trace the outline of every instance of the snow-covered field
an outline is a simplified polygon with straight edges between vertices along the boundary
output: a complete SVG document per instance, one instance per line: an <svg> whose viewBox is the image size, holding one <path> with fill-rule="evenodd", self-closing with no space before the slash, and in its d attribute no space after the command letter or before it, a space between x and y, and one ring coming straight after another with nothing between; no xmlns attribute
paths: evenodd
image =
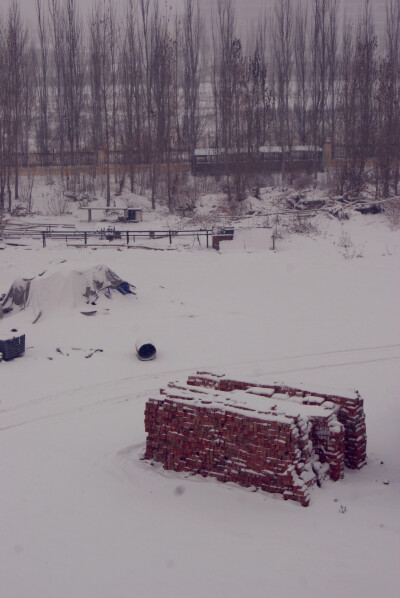
<svg viewBox="0 0 400 598"><path fill-rule="evenodd" d="M400 231L391 231L381 216L354 216L343 224L333 218L320 221L321 234L310 236L293 235L277 240L276 252L270 250L271 228L251 230L249 218L238 224L234 242L222 244L220 253L196 243L172 244L170 251L118 248L77 249L53 240L43 250L40 240L23 239L24 246L6 246L0 253L0 294L7 292L15 278L36 275L65 261L77 271L104 263L137 288L137 295L100 299L96 316L87 317L69 300L48 301L36 324L31 308L0 321L0 332L15 328L26 333L27 353L20 359L0 363L0 531L1 595L5 598L111 598L202 597L355 597L397 596L399 587L400 521L399 363L400 359ZM313 489L309 508L273 495L197 477L166 472L141 460L145 442L143 418L145 403L163 384L202 368L248 378L320 387L357 388L365 400L368 441L368 465L360 471L346 470L344 480ZM136 338L150 338L157 347L157 359L143 363L135 357ZM347 232L359 257L345 259L338 240ZM148 212L141 228L153 228Z"/></svg>

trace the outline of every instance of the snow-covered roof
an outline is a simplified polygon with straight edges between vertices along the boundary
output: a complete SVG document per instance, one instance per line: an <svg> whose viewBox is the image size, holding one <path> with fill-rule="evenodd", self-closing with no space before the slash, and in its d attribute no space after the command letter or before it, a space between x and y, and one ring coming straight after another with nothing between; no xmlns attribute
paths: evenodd
<svg viewBox="0 0 400 598"><path fill-rule="evenodd" d="M211 156L222 155L226 152L224 148L197 148L193 151L195 156ZM228 154L243 153L251 153L248 148L228 148Z"/></svg>
<svg viewBox="0 0 400 598"><path fill-rule="evenodd" d="M224 150L221 148L196 148L194 151L194 155L197 156L210 156L219 155L224 153Z"/></svg>
<svg viewBox="0 0 400 598"><path fill-rule="evenodd" d="M282 151L282 150L281 146L263 146L259 147L259 152L262 153L281 153Z"/></svg>
<svg viewBox="0 0 400 598"><path fill-rule="evenodd" d="M222 155L226 152L224 148L197 148L193 151L195 156L213 156ZM319 146L313 146L299 145L297 146L292 146L291 151L295 153L298 152L322 152L322 148ZM257 149L261 153L282 153L282 147L277 145L273 146L261 146ZM238 153L251 153L248 148L231 148L227 150L229 154ZM289 147L285 147L285 151L289 151Z"/></svg>
<svg viewBox="0 0 400 598"><path fill-rule="evenodd" d="M291 152L322 152L322 148L319 146L313 146L300 145L291 147ZM259 153L282 153L282 146L259 146ZM285 151L289 151L289 147L285 147Z"/></svg>

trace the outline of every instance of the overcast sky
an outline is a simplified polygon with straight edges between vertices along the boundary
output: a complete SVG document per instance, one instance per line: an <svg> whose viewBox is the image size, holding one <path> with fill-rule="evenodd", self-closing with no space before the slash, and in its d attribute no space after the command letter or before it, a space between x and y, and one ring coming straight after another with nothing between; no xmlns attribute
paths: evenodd
<svg viewBox="0 0 400 598"><path fill-rule="evenodd" d="M270 10L274 6L275 0L234 0L236 5L237 13L237 21L241 30L245 30L250 27L251 21L257 16L259 9L263 6ZM371 0L375 23L378 32L381 33L384 29L386 0ZM348 17L354 19L363 4L364 0L340 0L340 5L341 17L345 11ZM26 18L28 22L35 18L35 0L17 0L21 7L21 11ZM88 14L89 8L92 4L92 0L76 0L84 17ZM159 0L161 6L168 5L172 7L182 7L184 0ZM209 9L211 5L216 3L216 0L199 0L201 6ZM4 11L9 4L9 0L0 0L0 5ZM310 3L314 0L292 0L295 7L299 2ZM124 4L124 0L114 0L116 5ZM43 4L47 5L47 0L43 0Z"/></svg>

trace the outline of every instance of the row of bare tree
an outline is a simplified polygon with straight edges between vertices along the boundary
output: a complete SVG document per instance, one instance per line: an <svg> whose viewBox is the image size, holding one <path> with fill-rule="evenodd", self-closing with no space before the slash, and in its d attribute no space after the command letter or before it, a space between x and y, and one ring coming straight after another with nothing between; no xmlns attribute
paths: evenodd
<svg viewBox="0 0 400 598"><path fill-rule="evenodd" d="M357 24L338 23L339 0L277 0L271 14L261 12L250 39L242 43L232 0L215 0L211 14L203 14L198 0L184 0L183 14L175 14L157 0L127 0L119 13L112 0L95 0L87 17L80 13L77 0L36 0L36 24L31 27L22 18L17 0L12 0L7 11L0 15L0 208L10 209L19 196L20 156L34 150L43 154L56 150L61 156L61 176L64 176L62 155L67 152L78 176L82 150L105 151L106 197L110 203L112 177L122 185L127 177L133 192L138 159L149 164L153 208L162 165L169 205L173 204L176 179L171 163L174 149L193 153L202 137L229 156L237 156L237 173L231 190L238 198L242 192L241 163L243 151L250 157L259 146L272 143L282 149L282 177L290 176L292 145L321 146L330 138L334 153L340 148L345 158L338 169L338 183L341 192L359 189L365 183L368 159L374 157L374 179L384 197L398 190L400 146L400 0L387 0L387 24L381 48L374 30L370 0L366 0ZM119 150L125 155L123 173L111 164L110 153Z"/></svg>

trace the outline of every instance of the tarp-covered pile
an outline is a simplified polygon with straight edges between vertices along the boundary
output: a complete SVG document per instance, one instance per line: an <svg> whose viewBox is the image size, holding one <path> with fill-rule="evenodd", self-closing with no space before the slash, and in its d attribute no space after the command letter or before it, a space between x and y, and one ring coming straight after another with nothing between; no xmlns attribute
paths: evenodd
<svg viewBox="0 0 400 598"><path fill-rule="evenodd" d="M62 263L36 276L16 279L13 283L9 291L1 304L4 314L17 312L27 308L32 309L35 320L43 314L60 307L73 308L78 308L88 304L95 305L101 294L111 299L113 292L118 292L123 295L134 294L135 287L122 279L118 275L105 265L99 265L83 270L78 270L66 263Z"/></svg>

